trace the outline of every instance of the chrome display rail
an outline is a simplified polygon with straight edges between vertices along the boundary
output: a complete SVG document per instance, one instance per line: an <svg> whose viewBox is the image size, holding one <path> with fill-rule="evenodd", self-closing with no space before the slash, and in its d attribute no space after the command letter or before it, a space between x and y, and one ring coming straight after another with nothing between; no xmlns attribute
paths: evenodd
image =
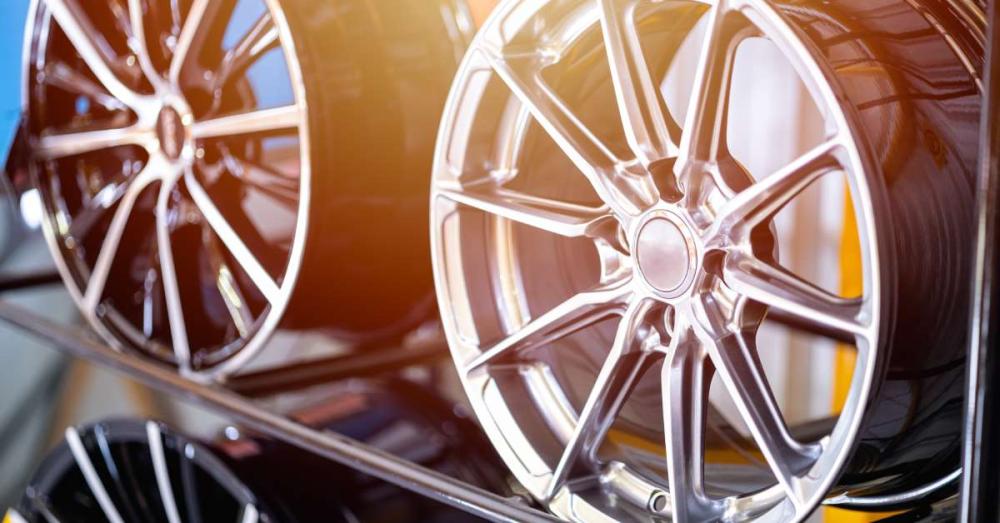
<svg viewBox="0 0 1000 523"><path fill-rule="evenodd" d="M61 324L27 308L0 298L0 319L46 341L66 354L116 370L148 386L181 399L212 409L238 424L361 472L480 517L495 521L524 522L542 522L559 521L551 516L529 506L517 498L506 498L398 457L348 437L329 431L317 430L267 410L254 402L252 396L320 383L331 378L364 375L426 362L441 355L442 345L430 343L398 356L374 356L363 359L332 358L313 363L253 373L234 381L234 388L244 393L214 385L198 383L181 377L174 370L159 364L117 351L101 342L87 329ZM50 273L33 273L0 278L0 293L58 283L58 277Z"/></svg>
<svg viewBox="0 0 1000 523"><path fill-rule="evenodd" d="M978 184L977 228L978 232L970 343L965 416L965 435L963 465L965 473L962 479L960 507L962 521L985 522L1000 521L1000 505L997 500L1000 493L1000 385L1000 268L1000 163L1000 63L1000 40L997 35L1000 13L996 0L988 1L988 19L989 45L987 49L985 99L980 140L980 170Z"/></svg>

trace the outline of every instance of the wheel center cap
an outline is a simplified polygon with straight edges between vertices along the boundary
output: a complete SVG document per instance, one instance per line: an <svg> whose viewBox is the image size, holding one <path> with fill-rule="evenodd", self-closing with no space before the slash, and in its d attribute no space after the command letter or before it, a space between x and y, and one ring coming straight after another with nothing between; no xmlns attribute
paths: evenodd
<svg viewBox="0 0 1000 523"><path fill-rule="evenodd" d="M657 215L650 218L640 227L635 244L636 260L639 271L650 287L668 297L675 297L686 291L693 281L695 254L695 245L687 226L674 217Z"/></svg>
<svg viewBox="0 0 1000 523"><path fill-rule="evenodd" d="M160 112L157 123L157 133L161 148L165 155L171 160L177 160L180 156L183 150L186 139L186 130L180 115L173 107L164 107Z"/></svg>

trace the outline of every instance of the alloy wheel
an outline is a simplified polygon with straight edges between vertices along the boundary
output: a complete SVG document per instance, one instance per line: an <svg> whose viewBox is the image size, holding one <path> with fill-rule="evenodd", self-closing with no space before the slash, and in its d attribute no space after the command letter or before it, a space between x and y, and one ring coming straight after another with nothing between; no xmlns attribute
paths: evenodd
<svg viewBox="0 0 1000 523"><path fill-rule="evenodd" d="M881 361L884 316L891 307L885 274L891 270L892 250L885 239L884 190L837 87L801 36L768 1L726 0L715 2L651 2L604 0L597 2L503 2L475 40L456 81L440 135L432 198L432 238L439 301L456 365L484 429L520 481L555 513L574 521L669 516L676 521L742 520L801 521L826 497L851 454ZM821 136L805 153L768 173L751 173L726 150L730 127L754 123L729 121L730 79L739 44L754 38L770 41L802 80L823 121ZM756 335L768 315L790 328L852 345L856 356L846 405L822 433L804 436L785 421L761 363ZM780 264L774 217L807 189L829 176L846 182L858 233L861 292L850 297L822 288ZM713 411L708 388L716 378L745 426L767 480L746 481L737 473L706 479L706 440ZM653 381L661 413L645 411L655 424L661 415L663 446L632 453L609 441L624 414L637 389ZM660 86L672 60L687 41L693 41L698 59L683 114L667 107ZM587 351L597 363L587 372L578 369ZM667 27L658 40L647 31L658 23Z"/></svg>
<svg viewBox="0 0 1000 523"><path fill-rule="evenodd" d="M26 101L35 183L44 201L46 233L68 288L89 321L116 345L146 352L192 375L222 374L246 362L275 328L286 307L301 264L308 218L310 182L309 135L303 84L293 41L277 0L171 2L156 0L104 1L48 0L36 2L29 20Z"/></svg>

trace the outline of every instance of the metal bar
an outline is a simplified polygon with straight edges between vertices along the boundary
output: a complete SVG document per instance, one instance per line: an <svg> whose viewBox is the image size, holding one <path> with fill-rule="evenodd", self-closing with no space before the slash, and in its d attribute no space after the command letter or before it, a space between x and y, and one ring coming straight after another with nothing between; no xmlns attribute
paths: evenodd
<svg viewBox="0 0 1000 523"><path fill-rule="evenodd" d="M963 461L964 474L962 480L961 521L984 522L1000 521L1000 505L997 501L1000 490L1000 418L1000 314L1000 290L997 249L1000 244L1000 155L1000 97L1000 40L996 35L1000 14L995 0L988 4L988 45L986 51L985 103L981 122L980 145L980 165L977 208L978 232L968 366Z"/></svg>
<svg viewBox="0 0 1000 523"><path fill-rule="evenodd" d="M160 391L215 409L244 426L375 477L481 517L496 521L523 522L549 522L558 520L540 511L426 468L336 433L315 430L284 417L267 411L248 399L216 386L197 383L181 377L174 370L153 362L119 352L94 340L89 331L80 328L64 326L25 308L0 300L0 318L51 343L64 352L117 370Z"/></svg>
<svg viewBox="0 0 1000 523"><path fill-rule="evenodd" d="M57 271L51 270L33 272L26 272L19 274L0 274L0 292L5 292L14 291L54 284L61 283L61 278Z"/></svg>
<svg viewBox="0 0 1000 523"><path fill-rule="evenodd" d="M243 396L257 397L301 389L312 386L355 377L371 377L399 370L410 366L434 363L448 355L448 347L444 340L436 339L411 346L373 347L360 347L356 354L311 360L295 364L256 371L232 377L226 383L227 388Z"/></svg>

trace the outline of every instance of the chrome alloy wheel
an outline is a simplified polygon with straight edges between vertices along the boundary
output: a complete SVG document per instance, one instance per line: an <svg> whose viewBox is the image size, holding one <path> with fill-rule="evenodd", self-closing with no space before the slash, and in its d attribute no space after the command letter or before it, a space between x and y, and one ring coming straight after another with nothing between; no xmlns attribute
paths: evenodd
<svg viewBox="0 0 1000 523"><path fill-rule="evenodd" d="M458 372L484 429L520 482L557 515L574 521L671 518L676 521L803 520L835 488L863 485L870 495L896 482L922 444L920 462L945 469L949 442L934 419L921 421L932 404L939 419L948 411L952 367L933 364L962 349L961 335L923 334L946 315L962 326L967 236L957 224L967 223L976 145L953 140L949 126L975 130L963 115L975 113L979 104L975 66L945 37L916 2L844 2L840 14L826 3L743 0L646 2L631 0L503 2L474 41L453 87L439 136L432 191L432 245L439 304ZM821 123L818 137L802 154L765 172L749 171L727 147L735 129L760 134L753 122L731 120L732 72L743 42L767 40L803 83ZM758 339L770 322L819 340L850 346L854 357L844 405L819 427L788 423L762 362L769 347ZM832 290L782 264L787 256L777 215L831 179L847 193L846 221L855 223L857 290ZM940 68L917 80L861 76L896 52L900 69L922 60ZM887 22L912 22L922 47L902 52ZM709 442L721 441L738 454L739 466L720 465L707 456ZM968 112L948 122L927 95L925 90ZM697 64L686 79L675 64L686 49L693 49ZM924 292L928 274L947 274L935 292ZM895 124L906 120L926 134L915 140ZM669 105L664 83L686 83ZM938 206L933 213L917 214L929 197ZM888 340L906 338L917 342L897 350ZM725 402L732 403L735 421L720 415ZM955 78L947 90L930 79ZM888 366L925 373L885 373ZM897 272L898 251L909 255ZM898 303L901 287L909 300Z"/></svg>
<svg viewBox="0 0 1000 523"><path fill-rule="evenodd" d="M245 523L273 521L275 517L225 463L206 448L171 431L154 421L145 422L117 420L94 424L80 429L69 427L65 433L65 442L50 453L40 466L15 511L7 514L15 522L71 521L106 521L110 523L129 521L226 521Z"/></svg>
<svg viewBox="0 0 1000 523"><path fill-rule="evenodd" d="M89 322L117 346L139 350L177 366L183 373L205 376L227 372L248 361L275 328L289 300L300 267L307 226L310 191L309 131L303 82L288 24L277 0L176 1L154 0L41 0L34 3L28 23L26 51L26 113L33 154L33 176L44 205L46 235L68 288Z"/></svg>

